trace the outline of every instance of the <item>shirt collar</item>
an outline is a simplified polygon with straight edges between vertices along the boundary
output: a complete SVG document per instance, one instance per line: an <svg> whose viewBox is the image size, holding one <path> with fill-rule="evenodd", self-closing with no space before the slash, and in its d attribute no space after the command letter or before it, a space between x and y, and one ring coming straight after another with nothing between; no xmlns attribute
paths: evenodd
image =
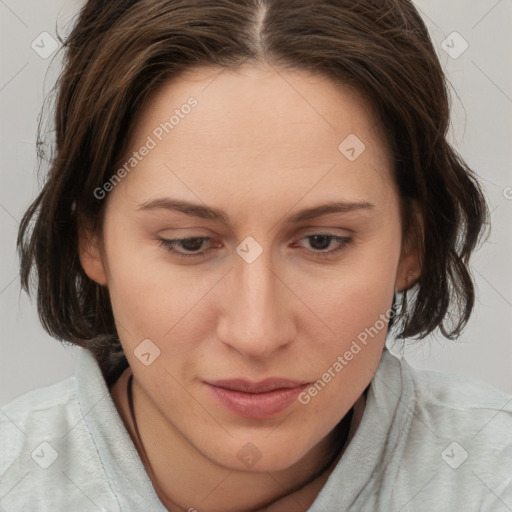
<svg viewBox="0 0 512 512"><path fill-rule="evenodd" d="M322 512L326 510L349 511L354 504L354 510L359 510L356 500L363 490L370 493L372 485L382 490L383 473L388 470L386 461L403 450L403 443L406 437L405 433L409 427L413 416L412 404L414 399L412 382L401 361L385 348L370 386L363 415L359 426L347 448L312 505L308 512Z"/></svg>
<svg viewBox="0 0 512 512"><path fill-rule="evenodd" d="M157 512L162 512L166 511L155 492L148 475L114 402L99 366L91 352L83 348L77 358L75 370L76 380L76 388L83 417L95 443L107 477L122 509L139 510L149 510ZM129 495L125 492L130 489Z"/></svg>

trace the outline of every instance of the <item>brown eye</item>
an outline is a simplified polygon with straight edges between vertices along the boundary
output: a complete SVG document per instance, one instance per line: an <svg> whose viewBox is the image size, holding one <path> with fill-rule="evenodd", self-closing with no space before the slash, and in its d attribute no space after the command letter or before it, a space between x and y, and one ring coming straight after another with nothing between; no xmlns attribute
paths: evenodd
<svg viewBox="0 0 512 512"><path fill-rule="evenodd" d="M311 253L316 257L328 257L336 254L342 251L349 245L353 243L353 238L330 234L318 233L316 234L312 234L302 238L301 240L309 240L309 245L312 249L307 251ZM332 250L324 250L332 246L333 241L338 244Z"/></svg>
<svg viewBox="0 0 512 512"><path fill-rule="evenodd" d="M210 240L210 237L188 237L190 238L171 239L158 238L159 245L164 247L170 252L180 257L198 257L203 256L211 250L211 247L201 251L200 250L205 240ZM180 250L176 250L176 247L180 247L185 251L191 251L187 253Z"/></svg>

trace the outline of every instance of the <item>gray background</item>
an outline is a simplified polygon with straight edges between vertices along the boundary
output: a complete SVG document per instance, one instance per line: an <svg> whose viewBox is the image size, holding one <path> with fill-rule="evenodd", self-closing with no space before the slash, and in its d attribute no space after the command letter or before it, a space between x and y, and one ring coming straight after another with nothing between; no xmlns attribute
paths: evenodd
<svg viewBox="0 0 512 512"><path fill-rule="evenodd" d="M428 25L443 65L454 89L451 140L470 166L479 172L489 200L493 227L489 240L474 256L473 265L480 301L464 334L455 342L437 336L418 342L404 352L406 357L414 366L471 376L512 392L512 274L510 270L512 235L509 222L512 211L512 176L510 170L512 159L512 84L511 42L512 0L417 0L416 3ZM41 41L40 33L47 32L55 38L56 21L61 34L65 34L74 15L83 3L77 0L0 0L1 51L0 90L1 125L0 210L1 241L0 290L0 407L28 390L55 382L72 375L77 349L64 346L46 334L39 323L34 302L20 291L18 263L15 247L18 224L23 212L41 187L36 171L35 136L38 116L44 97L50 90L59 71L60 59L43 58L30 47L33 41ZM470 46L459 56L464 39ZM450 47L451 57L443 48L443 40Z"/></svg>

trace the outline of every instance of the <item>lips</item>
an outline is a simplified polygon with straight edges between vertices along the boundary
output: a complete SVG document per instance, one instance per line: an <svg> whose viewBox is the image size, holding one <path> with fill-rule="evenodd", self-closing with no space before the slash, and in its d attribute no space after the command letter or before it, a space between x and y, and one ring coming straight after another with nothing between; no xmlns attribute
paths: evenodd
<svg viewBox="0 0 512 512"><path fill-rule="evenodd" d="M270 378L254 383L241 379L218 380L205 382L207 388L218 402L236 414L245 418L263 419L272 417L282 412L293 404L301 392L307 387L308 383L279 378Z"/></svg>
<svg viewBox="0 0 512 512"><path fill-rule="evenodd" d="M269 378L258 382L254 383L241 379L218 380L212 381L207 381L207 384L217 387L235 391L240 391L246 393L265 393L280 389L290 389L303 385L308 383L281 378Z"/></svg>

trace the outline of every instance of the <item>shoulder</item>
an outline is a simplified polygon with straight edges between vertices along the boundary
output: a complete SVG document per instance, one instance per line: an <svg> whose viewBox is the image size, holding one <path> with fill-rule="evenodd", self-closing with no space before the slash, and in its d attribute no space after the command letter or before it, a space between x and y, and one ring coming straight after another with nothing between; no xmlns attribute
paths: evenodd
<svg viewBox="0 0 512 512"><path fill-rule="evenodd" d="M476 435L485 428L494 435L491 437L499 443L512 442L512 395L480 380L463 376L413 368L409 363L402 359L400 363L404 374L412 383L416 416L441 432L460 433Z"/></svg>
<svg viewBox="0 0 512 512"><path fill-rule="evenodd" d="M5 462L24 449L31 446L31 440L46 436L64 435L66 431L80 415L80 410L75 390L75 377L73 376L51 385L32 390L18 397L0 409L0 426L3 442L0 449L0 470L4 469Z"/></svg>
<svg viewBox="0 0 512 512"><path fill-rule="evenodd" d="M67 403L76 396L74 382L76 377L72 376L55 383L29 391L19 396L1 408L2 412L14 415L25 415L28 410L36 412L50 409L62 403Z"/></svg>
<svg viewBox="0 0 512 512"><path fill-rule="evenodd" d="M58 454L54 440L65 438L66 434L79 420L81 416L80 409L75 390L75 377L70 377L57 383L30 391L18 397L0 409L0 429L2 441L0 445L0 474L8 476L8 469L12 473L20 461L29 462L31 457L35 469L37 464L41 467L49 465Z"/></svg>
<svg viewBox="0 0 512 512"><path fill-rule="evenodd" d="M0 409L0 494L3 506L9 511L35 510L35 503L41 512L48 512L56 510L89 510L90 502L86 495L96 496L105 503L112 502L111 494L99 454L88 424L92 407L85 410L76 375L50 385L33 390L18 397Z"/></svg>
<svg viewBox="0 0 512 512"><path fill-rule="evenodd" d="M413 368L404 360L400 360L403 383L411 388L411 401L408 405L410 417L410 425L404 437L400 461L400 468L397 472L397 488L418 489L429 487L431 496L444 503L441 509L454 510L462 504L467 504L467 510L495 510L505 495L512 491L512 404L512 395L481 381L467 377Z"/></svg>

